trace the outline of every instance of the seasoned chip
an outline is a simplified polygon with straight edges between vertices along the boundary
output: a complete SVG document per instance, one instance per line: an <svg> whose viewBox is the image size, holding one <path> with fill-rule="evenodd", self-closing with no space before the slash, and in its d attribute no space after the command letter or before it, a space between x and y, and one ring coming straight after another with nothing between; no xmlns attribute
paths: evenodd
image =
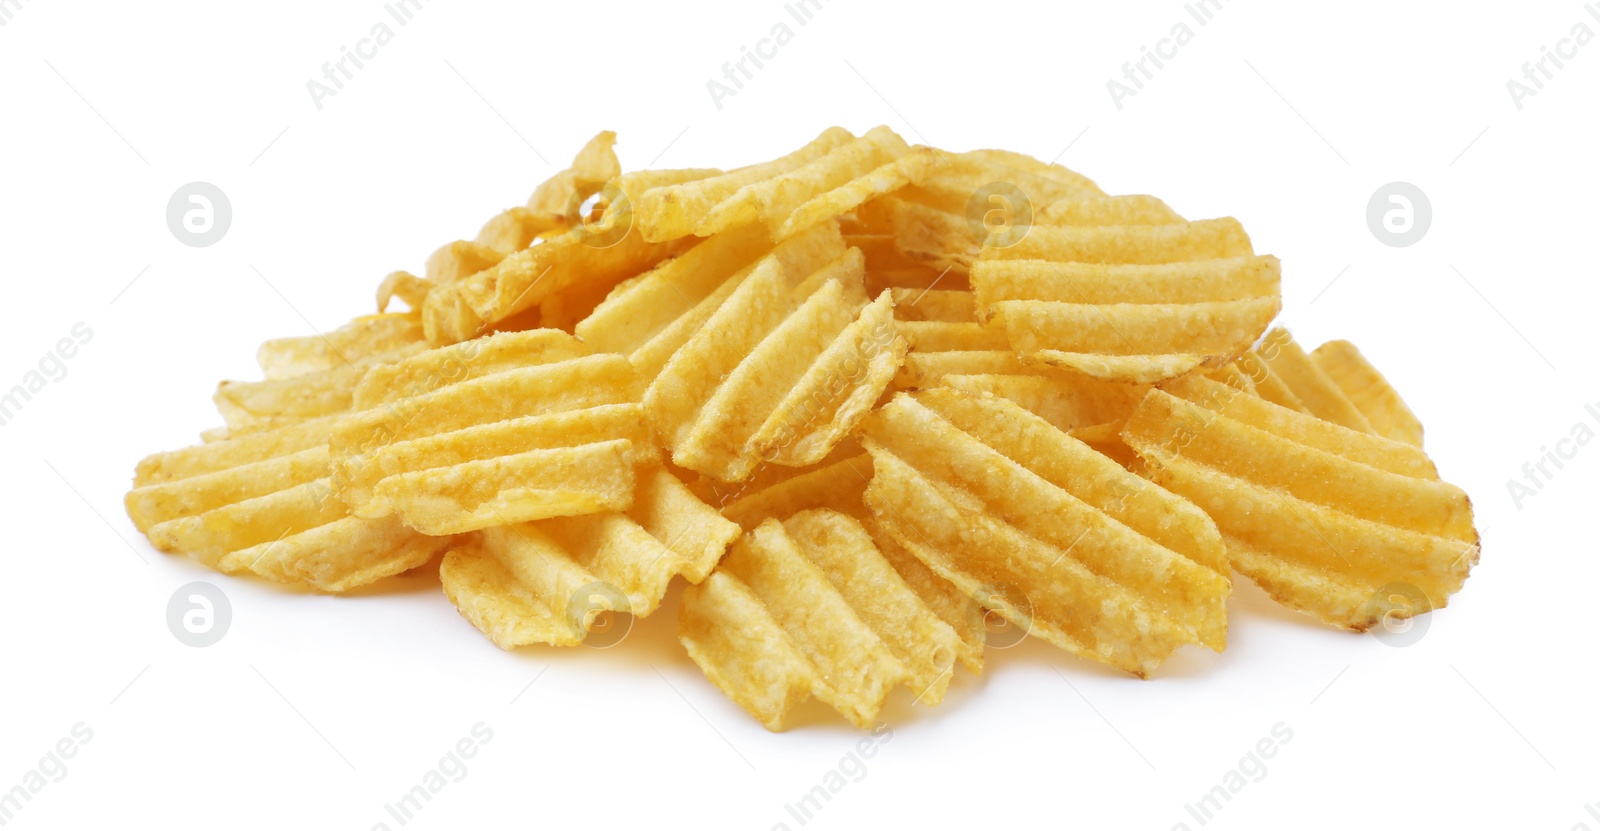
<svg viewBox="0 0 1600 831"><path fill-rule="evenodd" d="M595 190L621 175L621 167L613 149L617 137L613 131L602 131L589 141L574 159L572 165L538 186L527 203L527 208L537 214L566 214L575 195Z"/></svg>
<svg viewBox="0 0 1600 831"><path fill-rule="evenodd" d="M939 385L979 395L986 393L1008 400L1043 418L1058 429L1070 433L1092 427L1120 423L1128 417L1149 388L1143 385L1103 381L1090 377L1064 373L1052 373L1048 375L945 375Z"/></svg>
<svg viewBox="0 0 1600 831"><path fill-rule="evenodd" d="M585 642L600 615L607 613L644 617L657 609L673 577L682 574L690 583L702 582L740 531L737 525L720 517L664 469L657 467L641 474L636 495L627 510L545 520L491 528L470 535L446 554L440 570L445 592L465 618L504 650L531 644L570 646Z"/></svg>
<svg viewBox="0 0 1600 831"><path fill-rule="evenodd" d="M1123 437L1145 462L1154 481L1196 503L1215 520L1226 541L1233 567L1254 580L1282 603L1336 626L1362 631L1377 623L1372 598L1391 584L1408 583L1427 597L1428 606L1397 613L1400 617L1442 606L1461 586L1479 555L1470 502L1459 488L1439 481L1432 464L1420 449L1284 408L1209 379L1193 377L1173 381L1146 397L1127 424Z"/></svg>
<svg viewBox="0 0 1600 831"><path fill-rule="evenodd" d="M1238 222L1229 219L1151 225L1035 227L1013 247L988 249L971 274L980 318L996 317L1004 327L1009 344L1029 360L1109 379L1148 383L1179 375L1202 366L1220 366L1244 351L1256 340L1281 308L1278 259L1268 256L1254 256Z"/></svg>
<svg viewBox="0 0 1600 831"><path fill-rule="evenodd" d="M375 356L396 352L423 341L420 323L416 316L403 314L377 314L357 318L344 326L327 333L302 337L281 338L267 341L258 348L257 360L266 379L272 380L335 368Z"/></svg>
<svg viewBox="0 0 1600 831"><path fill-rule="evenodd" d="M887 292L869 304L862 289L860 252L852 250L812 274L787 272L776 258L764 259L670 359L644 395L644 405L676 464L731 482L747 477L759 459L790 465L806 465L822 459L866 413L891 380L906 348L892 327L892 306Z"/></svg>
<svg viewBox="0 0 1600 831"><path fill-rule="evenodd" d="M1008 239L1012 231L1023 232L1041 218L1038 212L1064 199L1095 204L1105 196L1092 181L1063 167L1045 164L1024 155L999 151L980 150L957 154L939 153L917 183L862 206L856 213L870 224L887 230L904 256L938 270L953 270L964 275L995 231ZM1105 212L1101 224L1116 215L1145 216L1161 213L1150 197L1115 197L1123 201L1115 211ZM1071 212L1059 216L1058 222L1071 221Z"/></svg>
<svg viewBox="0 0 1600 831"><path fill-rule="evenodd" d="M429 257L422 279L402 270L392 273L380 284L378 291L378 309L383 312L392 297L399 296L414 310L422 310L427 294L436 286L454 284L496 265L513 253L526 249L537 241L567 232L583 219L577 215L578 202L620 175L620 165L612 149L616 139L615 132L602 131L580 150L572 165L539 185L525 207L513 207L491 218L473 241L460 240L443 245Z"/></svg>
<svg viewBox="0 0 1600 831"><path fill-rule="evenodd" d="M642 381L628 361L616 355L591 355L573 336L548 329L502 334L428 351L371 375L354 394L365 408L337 426L331 443L340 496L357 516L375 518L396 514L410 526L428 534L444 535L538 519L627 509L633 495L636 466L658 458L638 400Z"/></svg>
<svg viewBox="0 0 1600 831"><path fill-rule="evenodd" d="M937 386L944 377L958 375L1035 375L1053 373L1048 367L1024 364L1010 347L1002 328L977 322L973 293L960 290L922 290L894 290L896 328L908 344L907 356L893 383L896 389L913 389Z"/></svg>
<svg viewBox="0 0 1600 831"><path fill-rule="evenodd" d="M188 555L210 567L227 573L252 572L271 580L337 593L425 564L449 540L426 537L408 529L395 518L362 519L351 516L333 488L327 442L331 430L344 416L335 415L148 457L139 463L133 487L124 500L132 523L160 550Z"/></svg>
<svg viewBox="0 0 1600 831"><path fill-rule="evenodd" d="M1196 507L1141 478L1019 406L1003 399L939 389L899 395L864 424L865 443L873 458L874 474L865 499L878 521L891 536L935 572L971 595L993 598L987 605L1018 627L1074 653L1144 677L1183 643L1203 644L1220 651L1226 639L1227 562L1215 525Z"/></svg>
<svg viewBox="0 0 1600 831"><path fill-rule="evenodd" d="M1377 434L1418 447L1423 447L1423 429L1419 420L1385 378L1351 342L1343 340L1325 342L1311 353L1312 361L1326 374L1365 417Z"/></svg>
<svg viewBox="0 0 1600 831"><path fill-rule="evenodd" d="M212 399L232 435L275 428L314 418L345 412L351 408L353 391L369 368L398 361L427 348L414 315L375 315L357 319L333 332L306 337L279 339L265 342L258 352L258 360L267 379L262 381L223 381Z"/></svg>
<svg viewBox="0 0 1600 831"><path fill-rule="evenodd" d="M1320 418L1361 432L1372 433L1376 432L1367 418L1332 378L1327 375L1294 340L1288 331L1280 327L1266 333L1255 352L1272 375L1279 379L1306 411Z"/></svg>
<svg viewBox="0 0 1600 831"><path fill-rule="evenodd" d="M508 256L491 266L449 285L441 285L429 293L423 308L423 322L428 339L435 344L448 344L476 337L518 314L536 307L565 291L598 291L597 286L607 290L625 279L641 273L685 249L689 241L650 243L643 240L636 228L630 228L618 241L606 246L593 245L588 227L579 227Z"/></svg>
<svg viewBox="0 0 1600 831"><path fill-rule="evenodd" d="M640 225L648 240L666 240L689 232L702 237L757 221L766 224L778 241L850 210L873 196L894 191L921 177L933 162L932 150L914 151L888 127L877 127L858 139L852 136L836 145L831 131L790 157L721 175L645 191L639 196Z"/></svg>
<svg viewBox="0 0 1600 831"><path fill-rule="evenodd" d="M833 510L802 511L783 523L769 519L737 542L711 579L685 592L680 611L680 640L711 681L771 730L783 730L790 709L811 695L827 703L860 728L875 723L893 686L904 683L921 702L933 705L942 700L960 643L956 632L927 607L878 550L866 529L851 517Z"/></svg>
<svg viewBox="0 0 1600 831"><path fill-rule="evenodd" d="M624 354L652 382L642 398L652 424L677 465L731 482L748 477L760 459L796 467L819 462L851 430L887 386L904 353L904 343L894 334L889 296L868 302L862 288L861 252L845 248L834 224L826 222L773 247L761 232L748 229L710 238L671 262L619 288L575 329L586 342Z"/></svg>
<svg viewBox="0 0 1600 831"><path fill-rule="evenodd" d="M975 675L982 670L984 640L983 611L977 601L928 569L883 531L868 511L862 498L872 475L871 457L858 446L842 448L818 465L802 469L767 466L749 481L730 486L707 480L703 498L721 507L722 515L737 522L747 531L752 531L768 519L784 521L804 511L827 510L847 515L864 524L880 555L888 561L921 601L958 634L957 659Z"/></svg>
<svg viewBox="0 0 1600 831"><path fill-rule="evenodd" d="M1035 214L1035 222L1040 225L1053 226L1105 226L1171 224L1182 223L1184 219L1158 198L1145 195L1120 195L1065 198L1048 204Z"/></svg>

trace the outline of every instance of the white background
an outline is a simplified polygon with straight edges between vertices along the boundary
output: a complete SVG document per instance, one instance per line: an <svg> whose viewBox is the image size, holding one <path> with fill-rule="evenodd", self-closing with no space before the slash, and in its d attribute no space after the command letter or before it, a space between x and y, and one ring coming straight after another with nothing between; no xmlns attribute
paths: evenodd
<svg viewBox="0 0 1600 831"><path fill-rule="evenodd" d="M599 129L617 129L624 167L733 166L785 153L833 123L859 132L879 123L946 150L1007 147L1083 170L1110 192L1157 194L1190 218L1233 214L1284 267L1285 321L1307 345L1347 336L1388 374L1421 417L1442 473L1475 496L1483 562L1419 643L1406 649L1312 625L1239 580L1227 653L1186 651L1144 683L1032 643L988 654L984 677L959 674L942 708L891 707L892 738L806 828L946 827L1021 820L1044 827L1200 828L1186 811L1281 721L1294 737L1206 828L1391 827L1600 828L1583 806L1600 798L1592 589L1600 575L1593 526L1600 447L1582 449L1536 496L1514 503L1506 483L1573 429L1600 395L1596 374L1595 143L1600 44L1589 44L1518 110L1505 85L1582 20L1600 30L1578 0L1525 4L1231 2L1202 28L1177 3L894 4L833 0L801 27L773 0L714 8L675 3L431 2L319 112L305 84L385 16L380 2L128 3L31 0L0 31L0 252L6 308L0 388L16 383L79 321L95 333L68 368L0 431L5 544L0 594L0 789L10 789L80 721L94 737L7 828L400 827L384 811L480 721L494 738L408 827L801 827L784 809L838 767L859 736L819 706L788 734L770 735L707 683L675 643L676 595L615 649L499 651L460 618L428 575L412 575L351 597L314 596L217 574L149 548L120 510L135 461L219 423L208 400L219 378L253 379L260 340L329 329L370 308L376 281L520 201ZM163 620L169 595L194 579L217 583L233 602L233 628L210 649L179 645ZM168 196L195 179L222 187L235 212L228 236L208 249L179 245L164 221ZM1365 222L1368 196L1394 179L1417 184L1432 200L1432 229L1411 248L1380 245ZM783 20L795 35L737 95L715 107L705 83ZM1105 84L1183 20L1196 35L1138 94L1114 106Z"/></svg>

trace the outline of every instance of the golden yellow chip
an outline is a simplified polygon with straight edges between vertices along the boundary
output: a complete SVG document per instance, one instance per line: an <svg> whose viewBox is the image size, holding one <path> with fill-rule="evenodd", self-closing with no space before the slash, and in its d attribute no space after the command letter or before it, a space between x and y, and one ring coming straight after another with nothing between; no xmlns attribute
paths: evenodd
<svg viewBox="0 0 1600 831"><path fill-rule="evenodd" d="M1283 383L1293 397L1305 411L1317 417L1361 432L1372 433L1376 432L1364 414L1331 377L1326 374L1295 341L1287 329L1275 328L1264 336L1255 353L1270 373Z"/></svg>
<svg viewBox="0 0 1600 831"><path fill-rule="evenodd" d="M527 208L537 214L567 215L575 196L594 190L620 176L622 171L613 149L617 135L611 131L602 131L589 141L574 159L572 165L538 186L527 203Z"/></svg>
<svg viewBox="0 0 1600 831"><path fill-rule="evenodd" d="M343 416L336 415L148 457L139 463L132 490L125 497L125 507L132 522L160 550L188 555L212 568L229 573L252 572L267 579L333 592L348 590L425 564L449 540L426 537L407 528L395 518L362 519L351 516L334 491L329 461L328 436Z"/></svg>
<svg viewBox="0 0 1600 831"><path fill-rule="evenodd" d="M614 132L604 131L595 136L577 155L572 165L539 185L525 207L513 207L491 218L473 241L459 240L440 247L428 258L423 279L401 270L391 273L379 286L377 300L379 312L385 310L392 298L398 296L413 310L421 310L429 293L437 286L454 284L498 264L511 254L526 249L537 241L565 233L584 220L576 214L583 200L620 175L620 165L612 149L616 139Z"/></svg>
<svg viewBox="0 0 1600 831"><path fill-rule="evenodd" d="M1423 447L1423 428L1419 420L1385 378L1351 342L1343 340L1325 342L1311 353L1311 359L1335 384L1365 417L1378 434L1419 447Z"/></svg>
<svg viewBox="0 0 1600 831"><path fill-rule="evenodd" d="M864 424L865 443L873 458L874 476L865 499L877 520L891 536L935 572L971 596L988 596L986 605L1018 627L1074 653L1144 677L1183 643L1203 644L1220 651L1226 640L1227 560L1214 524L1196 507L1141 478L1019 406L1003 399L938 388L913 395L900 394Z"/></svg>
<svg viewBox="0 0 1600 831"><path fill-rule="evenodd" d="M786 272L777 258L764 259L667 363L644 395L644 405L675 463L730 482L746 478L760 459L793 466L819 461L855 426L887 387L903 357L906 345L893 329L891 300L887 292L871 303L863 295L860 252L852 250L815 272Z"/></svg>
<svg viewBox="0 0 1600 831"><path fill-rule="evenodd" d="M1145 195L1118 195L1065 198L1046 205L1033 216L1036 224L1050 226L1105 226L1171 224L1182 223L1184 219L1158 198Z"/></svg>
<svg viewBox="0 0 1600 831"><path fill-rule="evenodd" d="M265 342L257 353L266 381L225 381L219 384L213 400L231 435L265 430L350 410L354 389L368 369L413 355L427 348L415 315L382 314L359 318L332 332L304 337L278 339Z"/></svg>
<svg viewBox="0 0 1600 831"><path fill-rule="evenodd" d="M875 724L893 686L904 683L922 703L937 704L948 684L960 643L957 633L928 607L879 552L866 528L850 516L831 510L800 512L784 523L769 519L736 543L710 580L685 592L680 611L680 640L711 681L771 730L782 730L791 709L811 695L827 703L860 728Z"/></svg>
<svg viewBox="0 0 1600 831"><path fill-rule="evenodd" d="M1180 375L1202 366L1220 366L1244 351L1256 340L1281 308L1278 259L1252 255L1249 240L1233 219L1184 223L1108 226L1034 226L1015 246L986 249L983 260L973 266L972 280L980 318L996 317L1003 326L1010 344L1028 360L1108 379L1148 383Z"/></svg>
<svg viewBox="0 0 1600 831"><path fill-rule="evenodd" d="M545 520L488 529L471 535L447 553L440 569L445 592L465 618L504 650L537 643L569 647L585 642L605 614L645 617L658 607L673 577L681 574L691 583L702 582L740 531L737 525L719 516L665 470L657 467L641 474L636 495L628 510Z"/></svg>
<svg viewBox="0 0 1600 831"><path fill-rule="evenodd" d="M340 496L357 516L376 518L394 514L425 534L442 535L547 518L627 509L633 495L636 466L658 459L638 398L643 385L634 368L618 355L591 355L573 336L550 329L507 333L432 350L370 375L354 395L364 408L336 427L331 442Z"/></svg>
<svg viewBox="0 0 1600 831"><path fill-rule="evenodd" d="M424 341L419 320L415 315L399 314L378 314L357 318L340 328L324 334L276 339L264 342L257 351L257 360L266 379L278 379L341 367L356 361L395 352Z"/></svg>
<svg viewBox="0 0 1600 831"><path fill-rule="evenodd" d="M1154 480L1205 509L1223 533L1234 568L1252 578L1280 602L1337 626L1363 632L1385 616L1400 617L1444 606L1478 560L1478 540L1469 499L1459 488L1439 481L1433 465L1421 449L1280 407L1218 382L1198 377L1179 379L1148 395L1128 422L1123 437L1145 461ZM1398 611L1384 608L1380 595L1396 584L1408 584L1428 599L1424 607Z"/></svg>
<svg viewBox="0 0 1600 831"><path fill-rule="evenodd" d="M651 243L644 241L635 228L629 228L617 241L605 246L596 245L590 229L584 225L510 255L492 266L451 284L439 286L429 293L423 307L423 322L428 339L435 344L453 343L477 337L520 313L535 308L564 291L603 288L607 290L623 280L646 271L664 259L680 253L690 241Z"/></svg>
<svg viewBox="0 0 1600 831"><path fill-rule="evenodd" d="M1053 373L1049 375L945 375L939 385L978 395L987 394L1008 400L1041 417L1058 429L1069 433L1091 427L1121 423L1129 416L1148 390L1148 386L1104 381L1090 377L1063 373Z"/></svg>
<svg viewBox="0 0 1600 831"><path fill-rule="evenodd" d="M642 398L652 423L677 465L731 482L748 477L759 460L800 467L823 459L864 415L888 384L905 351L893 329L891 301L886 294L869 303L862 289L861 252L845 247L833 223L824 223L773 246L761 231L750 228L710 238L673 261L620 287L574 330L596 348L621 352L652 382Z"/></svg>
<svg viewBox="0 0 1600 831"><path fill-rule="evenodd" d="M843 128L830 128L806 146L782 158L730 171L676 182L625 181L622 188L632 199L636 220L645 239L658 242L694 235L703 237L754 222L765 223L778 241L851 210L876 195L893 191L918 178L932 162L930 150L914 151L887 127L877 127L858 139Z"/></svg>
<svg viewBox="0 0 1600 831"><path fill-rule="evenodd" d="M988 242L999 242L1045 219L1041 212L1062 199L1097 204L1106 197L1092 181L1063 167L1045 164L1026 156L1003 151L981 150L957 154L939 153L914 184L862 205L856 213L867 225L886 230L903 256L939 271L954 271L963 277ZM1107 218L1118 215L1145 216L1161 213L1151 197L1114 197L1123 201L1116 211L1103 212ZM1073 218L1070 210L1053 221L1068 222Z"/></svg>

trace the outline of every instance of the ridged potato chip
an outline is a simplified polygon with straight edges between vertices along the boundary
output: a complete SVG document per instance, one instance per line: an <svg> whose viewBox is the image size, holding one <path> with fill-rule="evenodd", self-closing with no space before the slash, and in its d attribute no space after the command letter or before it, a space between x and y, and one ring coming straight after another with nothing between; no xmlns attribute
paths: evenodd
<svg viewBox="0 0 1600 831"><path fill-rule="evenodd" d="M261 381L223 381L212 398L231 435L271 429L350 410L355 388L369 368L401 360L424 350L427 345L413 315L377 315L358 319L326 334L266 341L257 354L266 379Z"/></svg>
<svg viewBox="0 0 1600 831"><path fill-rule="evenodd" d="M738 541L710 580L686 590L680 610L680 640L711 681L771 730L782 730L791 709L811 695L829 704L859 728L873 726L894 686L907 685L919 701L933 705L942 699L960 645L957 633L926 606L880 553L865 528L853 518L835 511L817 510L798 513L785 522L769 519Z"/></svg>
<svg viewBox="0 0 1600 831"><path fill-rule="evenodd" d="M1343 340L1325 342L1311 353L1312 362L1326 374L1365 417L1377 434L1418 447L1423 447L1423 428L1420 421L1386 379L1351 342Z"/></svg>
<svg viewBox="0 0 1600 831"><path fill-rule="evenodd" d="M1257 582L1283 604L1337 626L1363 632L1385 617L1404 617L1444 605L1461 586L1479 555L1469 498L1458 487L1439 481L1433 464L1419 448L1284 408L1210 379L1193 377L1176 380L1149 394L1128 421L1123 437L1145 462L1154 481L1196 503L1215 520L1226 541L1233 567ZM1395 583L1413 586L1429 601L1426 608L1399 611L1383 608L1379 595Z"/></svg>
<svg viewBox="0 0 1600 831"><path fill-rule="evenodd" d="M879 554L888 561L913 592L958 635L957 659L975 675L982 671L985 628L982 609L977 601L928 569L883 531L867 509L863 497L872 476L872 458L857 445L843 446L822 463L801 469L767 466L749 481L730 486L705 479L697 491L710 503L719 506L722 514L750 532L769 519L785 521L801 512L823 510L845 514L860 522L873 540Z"/></svg>
<svg viewBox="0 0 1600 831"><path fill-rule="evenodd" d="M877 127L858 138L839 128L829 129L804 148L779 159L723 173L710 171L678 181L623 180L622 189L632 200L637 221L645 240L661 242L691 235L705 237L752 223L765 223L775 240L781 240L847 212L875 196L894 191L920 178L934 163L933 151L927 148L912 149L888 127Z"/></svg>
<svg viewBox="0 0 1600 831"><path fill-rule="evenodd" d="M365 519L353 517L335 493L328 451L328 435L345 416L335 415L147 457L140 463L124 505L135 526L160 550L185 554L217 570L229 573L252 572L267 579L332 592L343 591L421 566L449 542L448 538L430 538L412 531L395 518Z"/></svg>
<svg viewBox="0 0 1600 831"><path fill-rule="evenodd" d="M388 275L378 289L378 309L383 312L392 297L398 296L414 310L421 310L429 292L436 286L453 284L496 265L513 253L526 249L537 241L567 232L580 220L576 210L583 198L620 175L620 165L613 150L617 135L610 131L602 131L580 150L572 165L539 185L525 207L512 207L489 219L473 241L460 240L443 245L428 258L423 279L401 270Z"/></svg>
<svg viewBox="0 0 1600 831"><path fill-rule="evenodd" d="M1149 383L1180 375L1202 366L1221 366L1252 345L1280 310L1279 263L1273 256L1256 256L1237 221L1226 219L1141 225L1034 226L1015 246L986 249L983 260L973 266L972 280L980 319L999 318L1010 344L1026 359L1111 380Z"/></svg>
<svg viewBox="0 0 1600 831"><path fill-rule="evenodd" d="M394 514L424 534L446 535L539 519L627 509L633 495L636 466L659 459L638 398L643 381L623 357L591 354L572 336L552 329L505 333L429 351L368 377L355 395L364 408L336 427L331 442L340 496L357 516L376 518Z"/></svg>
<svg viewBox="0 0 1600 831"><path fill-rule="evenodd" d="M681 574L691 583L702 582L740 531L737 525L721 517L664 469L655 467L641 475L636 495L627 510L545 520L486 529L468 536L444 555L440 573L446 594L466 619L504 650L534 644L572 646L585 642L602 614L645 617L658 608L673 577Z"/></svg>
<svg viewBox="0 0 1600 831"><path fill-rule="evenodd" d="M891 536L935 572L971 595L992 598L986 605L1027 632L1074 653L1144 677L1183 643L1203 644L1220 652L1226 641L1226 602L1230 589L1226 557L1215 525L1195 506L1137 476L1014 403L946 388L898 395L864 424L865 445L873 457L874 476L864 498L878 521Z"/></svg>

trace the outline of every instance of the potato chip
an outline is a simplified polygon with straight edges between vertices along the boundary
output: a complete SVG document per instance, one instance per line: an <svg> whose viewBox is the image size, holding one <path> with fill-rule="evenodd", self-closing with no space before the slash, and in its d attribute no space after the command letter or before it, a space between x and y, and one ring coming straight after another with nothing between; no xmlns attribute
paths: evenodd
<svg viewBox="0 0 1600 831"><path fill-rule="evenodd" d="M582 219L576 215L580 202L620 175L620 165L612 149L616 139L615 132L603 131L595 136L578 154L572 165L539 185L525 207L513 207L491 218L473 241L460 240L446 244L429 256L422 279L404 271L392 272L379 286L377 300L379 312L385 310L392 298L398 296L413 310L422 310L427 295L436 286L454 284L496 265L513 253L526 249L539 240L559 235L572 229Z"/></svg>
<svg viewBox="0 0 1600 831"><path fill-rule="evenodd" d="M272 380L332 369L374 356L392 353L423 341L421 326L417 316L402 314L377 314L357 318L344 326L330 332L310 336L273 339L263 343L257 351L257 360L266 379Z"/></svg>
<svg viewBox="0 0 1600 831"><path fill-rule="evenodd" d="M1149 394L1129 420L1123 438L1146 462L1154 481L1194 502L1215 520L1222 533L1234 568L1252 578L1279 602L1336 626L1363 632L1384 617L1401 618L1442 606L1461 586L1479 555L1469 498L1458 488L1438 480L1432 464L1420 449L1280 407L1209 379L1193 377L1176 380ZM1410 584L1428 599L1425 608L1386 609L1380 595L1396 584Z"/></svg>
<svg viewBox="0 0 1600 831"><path fill-rule="evenodd" d="M186 554L214 569L230 573L251 572L271 580L332 592L348 590L425 564L449 540L426 537L408 529L395 518L361 519L350 515L332 485L327 442L331 430L344 416L336 415L148 457L139 463L133 487L124 500L132 523L160 550Z"/></svg>
<svg viewBox="0 0 1600 831"><path fill-rule="evenodd" d="M896 390L936 387L944 377L955 375L1036 375L1056 372L1048 368L1024 364L1010 347L1003 330L996 325L979 324L976 319L974 298L970 290L894 290L896 328L908 344L908 353L893 383Z"/></svg>
<svg viewBox="0 0 1600 831"><path fill-rule="evenodd" d="M370 519L396 514L409 526L430 535L445 535L544 518L626 510L633 496L636 466L658 459L638 398L643 385L634 368L618 355L590 355L574 337L551 329L500 334L427 352L371 376L354 395L366 407L337 426L330 441L340 495L355 515Z"/></svg>
<svg viewBox="0 0 1600 831"><path fill-rule="evenodd" d="M617 135L611 131L601 131L574 158L572 165L538 186L527 203L527 208L537 214L567 214L574 196L599 187L619 177L623 171L613 149Z"/></svg>
<svg viewBox="0 0 1600 831"><path fill-rule="evenodd" d="M1054 373L1047 375L945 375L939 385L978 395L985 393L1008 400L1039 416L1060 430L1070 433L1092 427L1121 423L1129 416L1148 390L1148 386L1106 381L1067 373Z"/></svg>
<svg viewBox="0 0 1600 831"><path fill-rule="evenodd" d="M812 274L787 272L775 257L763 260L665 365L644 396L645 407L675 463L730 482L746 478L760 459L790 466L818 462L863 417L889 383L904 355L905 345L892 326L892 305L887 292L869 304L861 287L861 257L853 249Z"/></svg>
<svg viewBox="0 0 1600 831"><path fill-rule="evenodd" d="M982 150L957 154L937 153L934 165L923 171L919 182L863 205L856 213L870 225L888 230L902 255L939 271L952 270L963 276L979 256L992 231L1026 227L1041 217L1038 212L1060 200L1094 200L1105 195L1088 179L1061 166L1049 165L1019 154ZM1144 215L1156 212L1150 197L1117 197L1141 202L1136 208L1124 209L1121 214ZM997 211L1001 221L993 228L990 221Z"/></svg>
<svg viewBox="0 0 1600 831"><path fill-rule="evenodd" d="M1004 326L1008 341L1025 359L1108 379L1149 383L1183 374L1201 366L1220 366L1250 347L1281 309L1278 259L1252 255L1248 239L1233 219L1182 223L1069 227L1035 226L1012 247L986 249L983 261L974 265L972 278L980 320L993 316Z"/></svg>
<svg viewBox="0 0 1600 831"><path fill-rule="evenodd" d="M956 658L975 675L982 671L985 632L982 609L976 601L928 569L882 530L866 508L862 497L872 476L871 457L858 446L842 446L824 462L802 469L767 466L746 482L728 485L705 479L701 498L721 507L722 515L740 524L748 533L770 518L784 521L804 511L826 510L845 514L862 523L883 558L888 561L917 597L959 636Z"/></svg>
<svg viewBox="0 0 1600 831"><path fill-rule="evenodd" d="M950 679L959 643L956 633L926 606L878 551L864 526L839 511L803 511L783 523L769 519L737 542L711 579L686 591L680 609L680 639L710 680L771 730L783 730L790 710L811 695L829 704L859 728L875 724L893 686L904 683L923 703L938 704Z"/></svg>
<svg viewBox="0 0 1600 831"><path fill-rule="evenodd" d="M1050 203L1034 214L1035 224L1050 226L1104 226L1174 224L1184 222L1183 218L1158 198L1145 195L1126 195L1122 196L1099 196L1066 198Z"/></svg>
<svg viewBox="0 0 1600 831"><path fill-rule="evenodd" d="M874 196L897 190L921 177L933 164L933 151L924 147L915 151L887 126L876 126L859 138L853 138L794 168L763 179L748 182L719 202L711 203L700 216L690 216L694 234L704 236L745 224L764 223L778 241L849 211ZM730 175L683 184L684 191L703 191L742 174L736 171ZM651 203L655 197L648 192L641 198ZM649 221L642 221L642 226L651 229Z"/></svg>
<svg viewBox="0 0 1600 831"><path fill-rule="evenodd" d="M746 478L761 459L797 467L818 462L848 433L886 387L905 350L893 330L889 296L869 303L861 287L861 252L845 248L833 223L824 223L774 246L759 229L747 228L702 241L679 258L621 286L574 329L588 344L624 354L651 382L642 400L657 432L677 465L729 481Z"/></svg>
<svg viewBox="0 0 1600 831"><path fill-rule="evenodd" d="M1343 340L1325 342L1311 353L1312 362L1326 374L1365 417L1379 435L1419 447L1423 447L1423 429L1421 423L1392 386L1351 342Z"/></svg>
<svg viewBox="0 0 1600 831"><path fill-rule="evenodd" d="M935 572L970 595L990 598L985 605L1023 630L1078 655L1145 677L1183 643L1203 644L1220 652L1226 640L1227 559L1215 526L1197 507L1133 474L1018 405L998 398L939 389L897 396L864 423L865 445L873 457L874 476L864 498L878 521L891 536Z"/></svg>
<svg viewBox="0 0 1600 831"><path fill-rule="evenodd" d="M345 412L351 408L353 391L368 369L408 357L427 348L415 317L407 315L378 315L359 318L333 332L298 338L279 339L265 342L257 353L266 381L223 381L212 398L231 435L270 429L302 421Z"/></svg>
<svg viewBox="0 0 1600 831"><path fill-rule="evenodd" d="M1374 433L1421 448L1423 427L1399 395L1376 368L1348 341L1330 341L1308 355L1287 330L1279 328L1268 333L1259 346L1241 355L1229 366L1236 375L1212 377L1287 408L1364 432Z"/></svg>
<svg viewBox="0 0 1600 831"><path fill-rule="evenodd" d="M628 510L543 520L486 529L469 536L445 555L440 571L445 592L465 618L504 650L532 644L571 646L583 643L605 614L645 617L659 606L673 577L682 574L691 584L704 580L740 531L737 525L720 517L663 468L657 467L641 474L636 495Z"/></svg>
<svg viewBox="0 0 1600 831"><path fill-rule="evenodd" d="M474 338L521 312L536 308L563 291L608 289L627 278L643 272L686 248L689 242L650 243L643 240L635 228L629 228L618 241L603 247L594 244L590 228L581 226L506 257L498 263L450 285L441 285L429 293L423 308L423 321L428 340L440 345Z"/></svg>
<svg viewBox="0 0 1600 831"><path fill-rule="evenodd" d="M1361 410L1345 395L1343 391L1302 349L1287 330L1280 327L1268 332L1254 351L1272 375L1279 379L1306 411L1314 416L1361 432L1372 433L1376 432Z"/></svg>
<svg viewBox="0 0 1600 831"><path fill-rule="evenodd" d="M834 144L829 132L801 151L770 164L643 192L639 198L640 226L648 240L665 240L689 232L702 237L750 223L765 223L778 241L852 209L873 196L896 190L920 177L933 162L932 150L914 151L888 127L876 127L863 136Z"/></svg>

